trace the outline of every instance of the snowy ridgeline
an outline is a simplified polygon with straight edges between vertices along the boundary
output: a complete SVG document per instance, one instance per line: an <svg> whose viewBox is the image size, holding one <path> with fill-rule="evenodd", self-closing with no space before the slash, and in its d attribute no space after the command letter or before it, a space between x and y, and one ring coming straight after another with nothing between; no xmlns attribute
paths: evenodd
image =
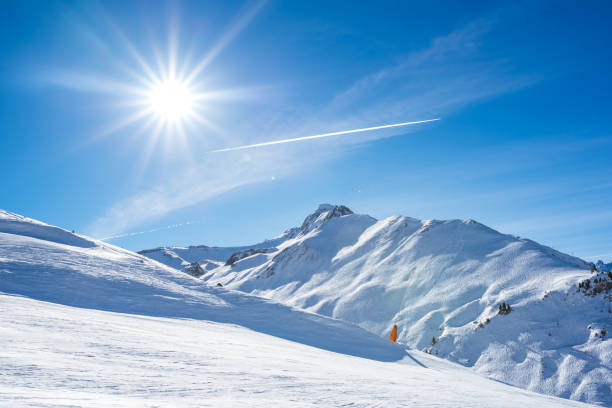
<svg viewBox="0 0 612 408"><path fill-rule="evenodd" d="M425 353L407 349L351 324L295 309L262 298L208 285L203 281L137 254L0 210L0 406L214 406L300 407L309 406L371 406L375 405L429 407L578 407L584 404L533 393L489 380L468 369Z"/></svg>
<svg viewBox="0 0 612 408"><path fill-rule="evenodd" d="M612 278L600 269L592 271L592 265L529 240L503 234L472 220L422 220L397 216L378 221L366 215L354 214L344 206L321 205L300 227L290 229L277 238L251 246L226 248L200 246L183 248L171 247L142 251L144 255L180 269L196 261L206 270L200 280L279 301L285 304L357 324L370 332L386 338L394 323L399 327L398 342L467 366L486 376L530 390L562 397L612 406L612 319L608 281L612 286ZM594 283L587 292L583 286L587 280ZM594 294L593 287L603 288Z"/></svg>

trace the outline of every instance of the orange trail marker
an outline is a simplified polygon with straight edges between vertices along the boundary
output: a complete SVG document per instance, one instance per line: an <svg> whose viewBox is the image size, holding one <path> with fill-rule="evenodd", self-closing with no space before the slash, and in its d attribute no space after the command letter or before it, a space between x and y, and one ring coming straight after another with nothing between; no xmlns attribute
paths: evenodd
<svg viewBox="0 0 612 408"><path fill-rule="evenodd" d="M389 336L389 340L395 342L396 342L397 336L397 325L394 324L393 328Z"/></svg>

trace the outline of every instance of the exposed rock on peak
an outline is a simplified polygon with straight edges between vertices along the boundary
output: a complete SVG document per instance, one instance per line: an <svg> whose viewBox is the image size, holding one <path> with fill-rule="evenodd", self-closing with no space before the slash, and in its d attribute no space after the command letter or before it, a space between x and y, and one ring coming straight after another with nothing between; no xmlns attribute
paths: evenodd
<svg viewBox="0 0 612 408"><path fill-rule="evenodd" d="M324 203L320 204L316 212L317 213L321 213L326 212L330 213L330 217L334 217L346 215L353 214L353 211L346 206L342 205L333 205Z"/></svg>
<svg viewBox="0 0 612 408"><path fill-rule="evenodd" d="M595 265L598 271L605 272L611 272L612 270L612 262L605 264L602 260L598 260L596 264Z"/></svg>
<svg viewBox="0 0 612 408"><path fill-rule="evenodd" d="M227 266L233 266L237 262L243 259L256 254L263 253L267 253L274 252L278 250L277 248L250 248L250 249L238 251L231 255L228 259L225 264Z"/></svg>
<svg viewBox="0 0 612 408"><path fill-rule="evenodd" d="M203 270L198 262L192 262L191 264L183 269L184 272L189 274L195 277L199 277L203 275L204 275L205 271Z"/></svg>
<svg viewBox="0 0 612 408"><path fill-rule="evenodd" d="M330 220L330 219L353 214L353 211L343 205L320 204L316 211L306 217L300 228L300 233L305 233L309 232Z"/></svg>

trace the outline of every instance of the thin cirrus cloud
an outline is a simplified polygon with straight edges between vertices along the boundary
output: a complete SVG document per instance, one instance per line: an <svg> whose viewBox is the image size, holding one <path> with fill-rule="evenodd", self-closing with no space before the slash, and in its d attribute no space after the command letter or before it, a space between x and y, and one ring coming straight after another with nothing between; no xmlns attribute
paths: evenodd
<svg viewBox="0 0 612 408"><path fill-rule="evenodd" d="M483 37L494 28L496 19L480 19L446 35L434 39L429 48L414 52L402 58L395 64L364 76L331 100L326 109L333 112L356 107L355 115L370 117L385 121L391 118L401 116L407 117L450 112L467 105L528 86L540 79L536 76L514 73L504 60L492 60L485 57L481 51Z"/></svg>
<svg viewBox="0 0 612 408"><path fill-rule="evenodd" d="M342 91L329 96L328 102L315 112L305 105L301 110L293 108L286 120L259 115L250 118L248 126L231 130L237 147L220 147L217 152L234 150L231 161L222 155L206 155L205 162L185 170L178 188L175 180L163 181L154 189L139 192L116 203L92 223L89 231L95 236L109 236L121 233L153 219L210 199L243 186L269 180L271 175L277 177L290 177L341 155L346 145L407 133L405 129L384 129L361 133L360 137L342 138L335 144L326 144L326 149L315 149L309 144L295 144L286 142L304 140L302 135L313 135L304 138L321 139L329 134L319 134L320 129L358 129L372 127L371 123L393 123L402 118L436 117L447 114L464 107L535 83L539 78L515 73L503 61L486 59L480 49L481 38L494 26L495 21L483 19L434 39L428 48L409 54L396 63L357 79ZM278 141L254 140L249 128L263 128L265 134L284 135ZM275 149L249 149L253 147L264 147L273 144L283 145ZM267 121L273 123L273 127L259 126ZM277 112L283 112L283 106L278 106ZM313 155L306 155L303 151L311 151Z"/></svg>

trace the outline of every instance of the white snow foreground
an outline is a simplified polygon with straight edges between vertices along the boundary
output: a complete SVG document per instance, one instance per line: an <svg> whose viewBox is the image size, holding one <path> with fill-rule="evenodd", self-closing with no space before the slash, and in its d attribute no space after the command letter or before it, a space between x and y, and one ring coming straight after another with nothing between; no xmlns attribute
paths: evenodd
<svg viewBox="0 0 612 408"><path fill-rule="evenodd" d="M423 353L406 349L350 324L298 310L256 297L205 285L202 281L133 253L13 214L0 211L0 406L284 406L371 406L376 405L434 407L557 407L586 406L581 403L540 395L486 379L462 367Z"/></svg>
<svg viewBox="0 0 612 408"><path fill-rule="evenodd" d="M366 215L353 214L347 207L324 204L306 219L301 227L289 230L276 239L248 247L224 248L205 247L161 248L140 252L161 262L201 262L207 269L201 280L280 301L286 304L354 323L380 336L387 336L394 323L399 326L399 342L462 364L492 378L534 391L612 407L612 318L609 292L587 297L578 291L578 282L592 276L590 264L532 241L500 233L472 220L422 220L397 216L378 221ZM510 313L499 314L501 304L511 305Z"/></svg>
<svg viewBox="0 0 612 408"><path fill-rule="evenodd" d="M420 352L410 352L411 356L397 362L385 362L326 351L233 325L194 319L163 318L75 308L13 296L0 296L2 347L0 351L0 406L145 406L218 407L229 406L254 407L355 406L466 407L578 407L586 404L549 397L488 380L466 369Z"/></svg>

